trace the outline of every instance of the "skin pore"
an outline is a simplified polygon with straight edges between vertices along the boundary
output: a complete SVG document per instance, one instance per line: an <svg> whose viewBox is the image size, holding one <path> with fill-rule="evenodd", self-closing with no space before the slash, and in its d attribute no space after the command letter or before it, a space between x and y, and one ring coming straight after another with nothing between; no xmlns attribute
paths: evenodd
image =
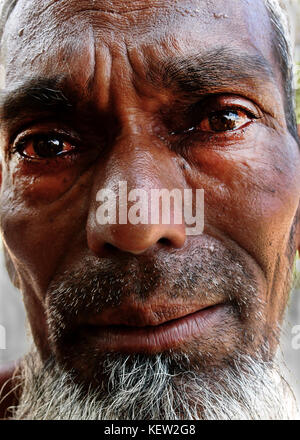
<svg viewBox="0 0 300 440"><path fill-rule="evenodd" d="M66 370L74 370L80 382L99 383L103 379L100 366L106 352L117 352L110 334L99 343L82 327L92 325L139 328L159 325L198 311L203 307L219 306L213 321L200 336L171 346L167 344L145 350L147 356L168 352L170 356L188 356L195 370L210 371L228 364L237 352L255 357L262 347L269 347L263 354L267 360L273 356L278 342L278 331L289 294L293 259L300 246L299 225L295 219L299 208L300 172L299 145L287 128L283 90L279 66L271 46L272 30L263 2L258 0L254 9L247 0L189 1L101 1L28 1L20 0L6 25L4 36L6 79L1 108L2 183L0 201L1 229L5 248L12 265L12 277L22 291L34 341L43 360L54 359ZM205 226L203 235L186 237L184 224L154 225L98 225L95 220L97 191L102 188L116 189L119 181L126 181L129 188L205 189ZM49 145L59 145L60 155L49 154ZM37 142L48 147L43 156ZM123 352L135 353L134 344Z"/></svg>

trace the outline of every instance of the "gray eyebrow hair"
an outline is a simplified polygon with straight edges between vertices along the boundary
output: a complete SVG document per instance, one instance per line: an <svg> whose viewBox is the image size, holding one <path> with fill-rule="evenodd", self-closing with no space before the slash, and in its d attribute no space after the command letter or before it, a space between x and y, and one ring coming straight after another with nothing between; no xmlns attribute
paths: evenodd
<svg viewBox="0 0 300 440"><path fill-rule="evenodd" d="M270 65L264 57L259 54L253 55L238 52L227 47L220 47L203 53L180 57L170 58L157 65L152 67L147 74L148 79L156 86L161 86L168 88L174 87L184 93L213 93L223 88L230 88L235 82L251 80L261 86L266 81L275 84L275 75Z"/></svg>
<svg viewBox="0 0 300 440"><path fill-rule="evenodd" d="M0 119L3 122L16 118L27 111L38 112L43 111L56 112L60 110L70 110L72 106L70 101L59 87L57 78L42 78L31 79L26 81L12 90L6 91L0 93Z"/></svg>

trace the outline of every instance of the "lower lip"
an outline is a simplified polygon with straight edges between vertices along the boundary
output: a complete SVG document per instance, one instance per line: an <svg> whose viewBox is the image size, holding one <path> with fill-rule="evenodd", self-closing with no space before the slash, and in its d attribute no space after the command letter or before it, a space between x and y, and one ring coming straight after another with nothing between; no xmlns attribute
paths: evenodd
<svg viewBox="0 0 300 440"><path fill-rule="evenodd" d="M83 338L85 343L102 352L113 352L136 353L141 352L154 354L166 350L175 348L197 337L205 336L210 329L219 324L222 318L223 314L224 305L216 305L177 319L155 326L137 327L121 326L102 326L86 325L80 326L79 331L80 338Z"/></svg>

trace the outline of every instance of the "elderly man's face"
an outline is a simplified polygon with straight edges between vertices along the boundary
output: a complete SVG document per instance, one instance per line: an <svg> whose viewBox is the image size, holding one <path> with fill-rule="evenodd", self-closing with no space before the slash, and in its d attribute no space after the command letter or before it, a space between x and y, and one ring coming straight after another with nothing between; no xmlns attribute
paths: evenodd
<svg viewBox="0 0 300 440"><path fill-rule="evenodd" d="M22 289L34 340L44 360L52 357L67 370L73 369L83 381L99 383L103 379L101 365L107 353L133 355L138 353L150 358L159 353L175 363L184 358L194 370L210 373L233 361L237 353L254 356L267 344L273 353L276 346L277 332L289 293L292 263L298 244L296 215L299 203L300 173L299 147L287 128L284 93L278 62L272 47L273 36L269 18L262 1L251 2L230 0L206 1L62 1L20 0L6 28L6 99L2 112L1 144L3 153L1 207L1 224L4 240L19 284ZM205 223L203 235L187 236L184 224L99 224L96 220L96 194L102 188L116 189L120 181L127 181L128 189L141 188L150 193L152 188L205 189Z"/></svg>

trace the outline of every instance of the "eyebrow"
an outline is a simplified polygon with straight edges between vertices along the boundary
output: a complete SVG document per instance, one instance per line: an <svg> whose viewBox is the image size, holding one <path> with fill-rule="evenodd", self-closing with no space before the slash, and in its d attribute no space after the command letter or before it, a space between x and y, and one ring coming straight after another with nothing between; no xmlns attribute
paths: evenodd
<svg viewBox="0 0 300 440"><path fill-rule="evenodd" d="M13 90L5 91L0 94L0 117L2 122L4 122L18 118L25 113L34 113L47 112L51 113L66 112L70 112L73 106L69 99L62 90L58 84L62 82L56 78L37 78L25 81L22 85L18 86Z"/></svg>
<svg viewBox="0 0 300 440"><path fill-rule="evenodd" d="M260 53L253 55L246 53L240 53L237 49L233 49L226 47L219 47L219 48L196 54L185 57L177 57L164 60L162 63L152 66L147 75L149 80L153 85L163 87L167 89L174 88L176 90L185 94L196 93L202 94L216 93L225 89L229 89L236 84L242 87L252 85L261 88L266 82L275 84L275 75L268 61Z"/></svg>
<svg viewBox="0 0 300 440"><path fill-rule="evenodd" d="M246 89L251 86L251 90L255 88L261 91L266 89L266 82L275 84L275 76L268 61L260 54L252 55L234 50L227 47L224 47L183 57L173 57L152 65L150 59L146 80L156 87L168 89L172 89L185 95L204 95L232 91L234 85L234 92L238 91L237 88ZM27 114L71 114L74 110L78 101L80 92L72 89L66 76L61 75L53 78L39 77L27 80L22 84L13 89L0 93L0 118L3 123L22 118Z"/></svg>

